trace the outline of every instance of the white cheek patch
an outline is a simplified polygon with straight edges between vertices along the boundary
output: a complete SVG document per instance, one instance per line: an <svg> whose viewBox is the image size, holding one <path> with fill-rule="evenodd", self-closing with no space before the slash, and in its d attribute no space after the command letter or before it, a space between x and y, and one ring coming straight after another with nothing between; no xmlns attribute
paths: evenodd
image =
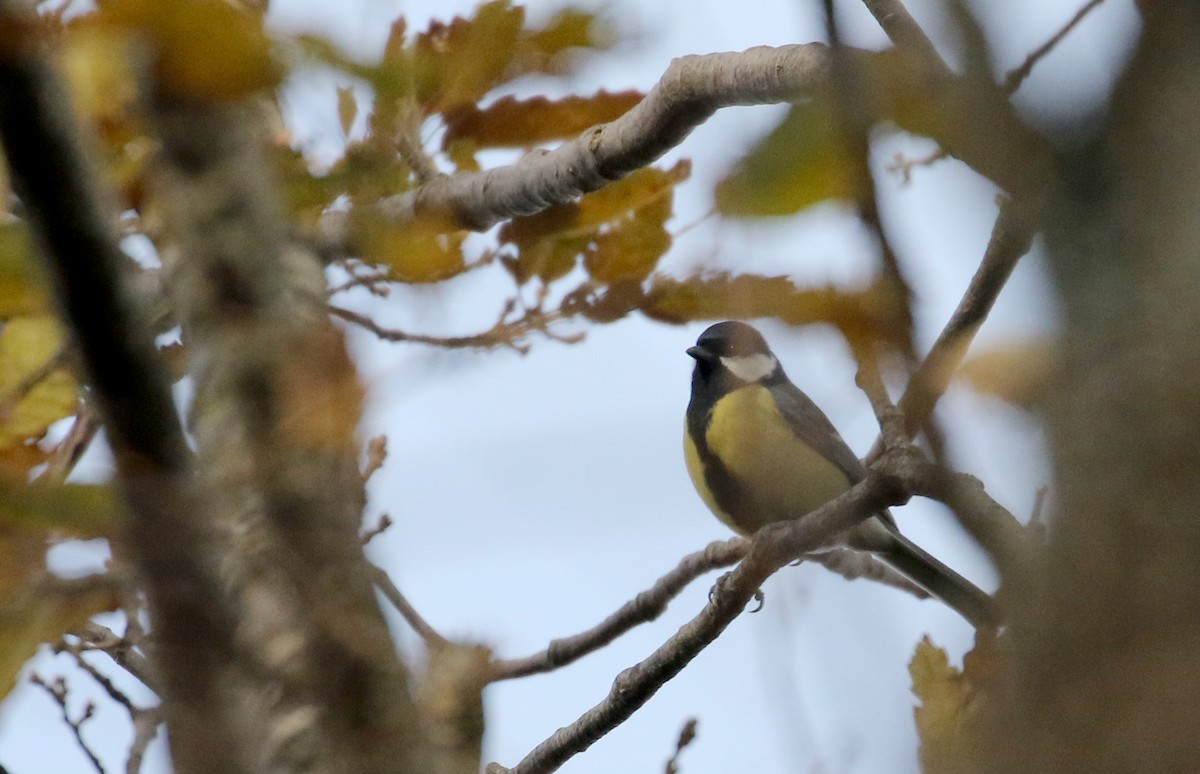
<svg viewBox="0 0 1200 774"><path fill-rule="evenodd" d="M737 378L746 382L756 382L772 374L778 365L775 358L769 354L757 353L758 354L730 357L721 357L721 364Z"/></svg>

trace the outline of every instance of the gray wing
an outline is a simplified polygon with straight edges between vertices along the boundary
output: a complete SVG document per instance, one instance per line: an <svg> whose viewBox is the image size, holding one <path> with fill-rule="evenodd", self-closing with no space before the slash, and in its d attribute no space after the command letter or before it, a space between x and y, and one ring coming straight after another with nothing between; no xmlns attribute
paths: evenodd
<svg viewBox="0 0 1200 774"><path fill-rule="evenodd" d="M819 452L842 471L853 484L865 478L866 471L862 463L848 446L825 414L798 388L789 381L785 380L769 387L780 411L788 422L794 434Z"/></svg>
<svg viewBox="0 0 1200 774"><path fill-rule="evenodd" d="M852 484L860 481L866 476L866 468L845 442L822 410L798 388L787 379L769 387L777 405L796 436L818 451L844 473ZM872 545L882 538L882 534L872 535L868 525L864 524L857 532L863 533L861 542ZM895 521L887 510L877 514L879 520L892 533L896 532Z"/></svg>

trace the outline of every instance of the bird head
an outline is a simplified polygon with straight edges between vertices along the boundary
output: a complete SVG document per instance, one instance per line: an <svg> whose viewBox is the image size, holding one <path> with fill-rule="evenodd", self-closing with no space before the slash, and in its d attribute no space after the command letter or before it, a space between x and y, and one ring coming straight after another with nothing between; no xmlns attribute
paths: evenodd
<svg viewBox="0 0 1200 774"><path fill-rule="evenodd" d="M759 383L768 379L781 369L778 362L759 332L747 324L735 321L728 321L712 325L700 335L695 346L687 348L687 354L696 360L694 379L706 383L715 380L729 381L730 385Z"/></svg>

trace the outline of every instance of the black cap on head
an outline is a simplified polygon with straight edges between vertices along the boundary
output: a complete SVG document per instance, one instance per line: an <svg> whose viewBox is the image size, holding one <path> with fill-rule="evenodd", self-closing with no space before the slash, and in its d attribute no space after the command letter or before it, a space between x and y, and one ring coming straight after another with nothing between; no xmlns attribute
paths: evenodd
<svg viewBox="0 0 1200 774"><path fill-rule="evenodd" d="M768 354L770 351L765 340L759 332L749 325L738 321L726 321L711 326L700 335L697 341L697 346L688 351L694 358L698 355L691 350L699 350L713 357L734 357L758 354Z"/></svg>

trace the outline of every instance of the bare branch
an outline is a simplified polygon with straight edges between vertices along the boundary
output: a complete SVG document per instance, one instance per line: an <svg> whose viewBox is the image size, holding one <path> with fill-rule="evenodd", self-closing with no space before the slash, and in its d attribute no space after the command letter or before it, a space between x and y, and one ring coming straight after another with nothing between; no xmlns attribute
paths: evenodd
<svg viewBox="0 0 1200 774"><path fill-rule="evenodd" d="M105 774L105 769L99 759L82 737L82 727L93 715L95 708L91 702L87 703L82 714L76 719L72 719L67 706L68 689L64 678L60 676L52 683L48 683L39 675L35 673L29 677L32 683L41 687L48 693L60 708L63 719L71 730L79 746L97 772Z"/></svg>
<svg viewBox="0 0 1200 774"><path fill-rule="evenodd" d="M393 522L389 514L383 512L379 517L375 525L365 531L360 535L360 539L364 546L368 544L376 537L392 526Z"/></svg>
<svg viewBox="0 0 1200 774"><path fill-rule="evenodd" d="M689 718L685 723L679 734L674 752L668 761L665 768L665 774L678 774L679 770L678 760L684 749L693 742L696 736L697 718Z"/></svg>
<svg viewBox="0 0 1200 774"><path fill-rule="evenodd" d="M111 439L120 483L133 521L128 530L139 569L147 585L160 644L174 668L163 671L168 695L189 697L171 710L177 770L240 770L228 765L229 732L216 695L215 666L227 648L232 627L225 621L205 535L193 512L188 494L189 454L162 367L158 365L148 325L136 316L122 280L121 257L73 127L68 104L40 50L41 36L18 32L33 22L15 0L0 1L0 20L10 32L10 47L0 63L0 136L15 189L21 197L50 266L57 297L78 344L85 371Z"/></svg>
<svg viewBox="0 0 1200 774"><path fill-rule="evenodd" d="M935 499L947 505L967 532L989 554L1005 583L1015 585L1014 593L1020 594L1029 577L1029 570L1035 551L1025 529L1016 518L988 495L980 481L969 475L949 472L939 466L931 464L920 468L914 479L913 493Z"/></svg>
<svg viewBox="0 0 1200 774"><path fill-rule="evenodd" d="M943 71L949 69L934 47L931 41L914 19L900 0L863 0L863 4L874 17L897 48L910 50L916 53L927 66Z"/></svg>
<svg viewBox="0 0 1200 774"><path fill-rule="evenodd" d="M1089 13L1101 4L1105 0L1089 0L1062 28L1045 43L1027 56L1022 64L1008 72L1003 83L1004 92L1011 95L1017 91L1039 61L1052 51Z"/></svg>
<svg viewBox="0 0 1200 774"><path fill-rule="evenodd" d="M951 378L1020 258L1028 251L1032 241L1032 227L1027 215L1014 202L1006 201L1002 205L982 261L957 307L923 361L911 378L898 406L905 419L906 429L910 436L921 427L948 386ZM884 448L884 440L881 435L867 455L868 462L878 458Z"/></svg>
<svg viewBox="0 0 1200 774"><path fill-rule="evenodd" d="M722 632L739 615L767 577L794 558L818 550L868 516L890 506L907 501L909 481L914 466L922 463L919 455L907 448L886 456L851 490L800 520L776 523L757 532L748 554L737 567L718 581L710 600L703 610L645 660L618 675L608 696L573 723L557 731L510 770L495 763L488 765L488 774L542 774L553 771L627 719Z"/></svg>
<svg viewBox="0 0 1200 774"><path fill-rule="evenodd" d="M66 652L78 656L87 651L97 651L105 653L118 665L157 694L161 689L158 681L154 676L152 664L144 655L136 650L133 642L126 637L119 636L109 628L93 621L89 621L73 634L78 639L74 642L64 638L55 647L55 652Z"/></svg>
<svg viewBox="0 0 1200 774"><path fill-rule="evenodd" d="M552 333L549 328L551 324L566 317L568 313L562 310L547 312L537 309L526 310L521 317L507 322L502 318L489 330L478 334L452 337L439 337L416 334L382 327L369 317L347 309L330 305L329 312L333 315L361 327L385 341L427 344L447 348L468 348L489 349L497 347L509 347L523 354L527 351L528 347L520 342L532 332L539 332L548 337L568 343L574 343L582 339L582 334L561 335Z"/></svg>
<svg viewBox="0 0 1200 774"><path fill-rule="evenodd" d="M372 564L373 580L375 585L425 642L428 648L433 649L450 645L450 641L441 635L429 624L424 619L398 589L384 570Z"/></svg>
<svg viewBox="0 0 1200 774"><path fill-rule="evenodd" d="M676 567L594 627L577 635L552 641L545 650L523 658L496 660L491 665L490 681L498 681L547 672L569 664L606 645L634 627L657 619L666 608L668 602L692 581L707 572L736 563L746 554L751 544L745 538L736 537L731 539L712 543L702 550L685 556Z"/></svg>

